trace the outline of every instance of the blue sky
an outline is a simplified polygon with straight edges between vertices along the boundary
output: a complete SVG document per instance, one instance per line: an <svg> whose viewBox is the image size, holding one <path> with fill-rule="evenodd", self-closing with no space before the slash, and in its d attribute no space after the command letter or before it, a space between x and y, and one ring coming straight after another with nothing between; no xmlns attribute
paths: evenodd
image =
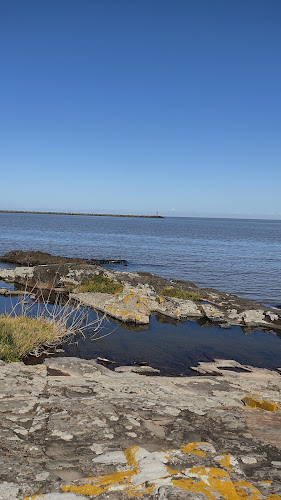
<svg viewBox="0 0 281 500"><path fill-rule="evenodd" d="M8 0L1 0L0 5L0 97L1 101L0 136L1 188L0 209L53 210L154 214L189 216L236 216L281 218L281 110L280 100L281 78L281 0Z"/></svg>

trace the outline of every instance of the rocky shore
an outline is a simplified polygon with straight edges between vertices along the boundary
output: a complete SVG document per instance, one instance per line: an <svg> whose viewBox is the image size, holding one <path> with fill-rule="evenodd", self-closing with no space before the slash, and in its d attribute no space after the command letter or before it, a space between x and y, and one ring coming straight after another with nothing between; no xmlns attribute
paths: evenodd
<svg viewBox="0 0 281 500"><path fill-rule="evenodd" d="M57 257L39 252L26 252L16 251L8 254L0 259L5 262L26 264L28 262L30 266L22 265L13 269L0 269L0 279L14 283L16 288L27 286L32 289L44 289L69 293L70 298L86 306L103 313L112 318L120 321L144 325L148 324L151 315L157 315L167 321L183 321L190 319L197 321L200 325L217 324L225 328L235 325L240 325L247 333L257 328L277 333L281 331L281 309L276 307L270 307L220 291L212 289L199 289L194 283L176 280L169 280L144 272L133 273L122 271L116 271L105 269L96 263L81 259L70 259L63 257ZM79 292L80 284L98 275L102 275L113 283L121 283L123 288L122 292L116 293L86 292ZM182 292L196 299L188 299L165 295L163 291L168 288Z"/></svg>
<svg viewBox="0 0 281 500"><path fill-rule="evenodd" d="M76 358L53 357L50 352L43 364L33 365L0 362L0 431L1 439L0 500L75 500L93 498L119 500L139 498L161 500L281 500L281 367L275 371L242 365L233 360L216 360L193 367L194 377L171 377L155 376L157 371L145 366L125 366L109 370L97 360L88 361ZM0 279L15 285L13 293L51 291L69 296L75 301L124 322L146 325L153 313L166 322L193 319L206 326L216 324L226 327L238 323L246 332L258 326L278 333L281 329L281 311L212 289L199 289L193 283L166 280L148 273L132 273L108 270L87 261L60 260L47 254L13 252L6 257L6 262L30 264L12 269L0 269ZM117 289L118 293L81 292L81 285L98 276ZM180 297L163 295L167 288Z"/></svg>
<svg viewBox="0 0 281 500"><path fill-rule="evenodd" d="M281 418L280 373L241 365L235 362L221 360L207 364L201 363L197 370L212 375L183 378L149 377L128 371L121 373L111 371L94 361L87 361L76 358L57 358L46 360L43 365L26 366L22 363L0 364L1 398L0 413L1 445L0 500L61 500L95 498L116 500L142 498L162 500L246 500L281 500L281 443L280 434Z"/></svg>

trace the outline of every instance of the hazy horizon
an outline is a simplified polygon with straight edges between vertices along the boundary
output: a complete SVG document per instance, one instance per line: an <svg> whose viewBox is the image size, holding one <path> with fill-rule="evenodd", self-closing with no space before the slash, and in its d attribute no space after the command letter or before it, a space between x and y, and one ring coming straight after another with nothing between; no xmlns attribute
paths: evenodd
<svg viewBox="0 0 281 500"><path fill-rule="evenodd" d="M184 218L199 218L222 219L238 219L261 220L281 220L281 214L270 214L266 215L262 214L227 214L223 215L219 214L197 214L195 213L187 215L173 212L171 213L158 213L135 211L130 212L125 210L118 211L113 209L95 210L87 209L73 210L70 208L62 209L42 208L44 209L28 208L10 209L4 208L0 208L0 213L27 212L43 212L52 214L53 213L78 214L85 215L89 214L106 215L128 215L153 216L158 215L164 217L168 217L175 218L179 217Z"/></svg>

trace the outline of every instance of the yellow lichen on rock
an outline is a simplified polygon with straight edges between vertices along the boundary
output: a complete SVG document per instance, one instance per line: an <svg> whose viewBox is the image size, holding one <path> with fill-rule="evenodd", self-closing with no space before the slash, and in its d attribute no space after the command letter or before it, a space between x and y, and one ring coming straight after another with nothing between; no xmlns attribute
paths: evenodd
<svg viewBox="0 0 281 500"><path fill-rule="evenodd" d="M242 401L245 405L250 407L252 408L261 409L274 412L278 410L278 406L276 403L267 401L260 400L256 400L251 397L244 397L242 400Z"/></svg>
<svg viewBox="0 0 281 500"><path fill-rule="evenodd" d="M260 491L257 488L246 481L242 480L243 481L235 482L234 484L239 496L238 498L240 499L247 500L260 500L264 499L264 497Z"/></svg>
<svg viewBox="0 0 281 500"><path fill-rule="evenodd" d="M207 453L203 450L210 448L211 453L214 453L214 447L208 442L194 442L183 446L178 450L168 450L160 452L151 453L138 446L128 448L125 452L128 469L94 478L88 478L88 483L79 486L75 485L63 486L61 491L75 493L92 497L98 496L105 492L123 491L130 498L140 498L154 492L162 485L167 485L201 495L208 500L216 500L220 498L224 500L281 500L279 496L275 494L265 497L257 488L246 481L233 482L228 472L220 468L212 467L192 467L179 471L172 469L166 464L172 456L188 453L192 453L201 457L205 457ZM232 472L230 465L237 460L231 455L222 455L215 458L222 466ZM157 460L161 462L161 467L157 467ZM139 460L142 465L139 471ZM145 459L149 460L145 466Z"/></svg>
<svg viewBox="0 0 281 500"><path fill-rule="evenodd" d="M216 457L215 456L215 460L220 463L221 466L230 471L234 471L233 470L231 466L231 460L233 459L232 455L229 455L225 454L227 455L223 455Z"/></svg>
<svg viewBox="0 0 281 500"><path fill-rule="evenodd" d="M124 452L126 457L127 463L130 467L136 468L137 466L137 461L135 457L136 454L139 450L139 446L135 446L125 450L125 452Z"/></svg>
<svg viewBox="0 0 281 500"><path fill-rule="evenodd" d="M202 448L206 448L206 446L213 446L209 444L211 443L205 442L191 442L193 443L188 443L188 444L181 447L181 451L184 453L191 453L199 456L204 457L206 456L206 452Z"/></svg>
<svg viewBox="0 0 281 500"><path fill-rule="evenodd" d="M175 486L197 494L202 494L209 500L216 500L219 494L221 499L228 500L240 500L233 483L230 478L229 474L221 469L210 467L206 468L194 467L184 471L187 476L190 476L186 479L172 479L172 482Z"/></svg>
<svg viewBox="0 0 281 500"><path fill-rule="evenodd" d="M76 493L80 495L94 496L98 496L102 493L103 493L107 490L109 486L104 486L106 487L102 488L98 486L87 483L82 485L78 486L77 485L63 486L61 488L63 492Z"/></svg>

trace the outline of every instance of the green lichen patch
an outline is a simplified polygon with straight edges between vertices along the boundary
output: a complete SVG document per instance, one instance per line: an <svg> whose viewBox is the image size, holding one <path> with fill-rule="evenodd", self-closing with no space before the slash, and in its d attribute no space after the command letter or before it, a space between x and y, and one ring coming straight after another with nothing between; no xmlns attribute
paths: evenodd
<svg viewBox="0 0 281 500"><path fill-rule="evenodd" d="M82 283L82 284L79 288L79 292L97 292L113 294L123 292L123 285L117 282L113 282L102 274L99 274L94 276L88 280Z"/></svg>
<svg viewBox="0 0 281 500"><path fill-rule="evenodd" d="M162 289L161 294L164 296L172 297L187 300L195 301L199 301L200 299L200 295L196 293L187 291L185 291L181 288L170 287L166 287Z"/></svg>

